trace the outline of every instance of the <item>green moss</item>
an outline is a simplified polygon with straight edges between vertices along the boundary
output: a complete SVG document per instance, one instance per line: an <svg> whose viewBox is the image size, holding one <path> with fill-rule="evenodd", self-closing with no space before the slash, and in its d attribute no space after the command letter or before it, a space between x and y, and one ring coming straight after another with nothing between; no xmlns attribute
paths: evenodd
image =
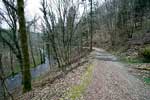
<svg viewBox="0 0 150 100"><path fill-rule="evenodd" d="M146 77L143 79L146 84L150 84L150 78L148 77Z"/></svg>
<svg viewBox="0 0 150 100"><path fill-rule="evenodd" d="M144 58L144 62L150 62L150 47L146 47L143 49L141 49L139 54Z"/></svg>
<svg viewBox="0 0 150 100"><path fill-rule="evenodd" d="M121 57L120 60L124 62L133 64L136 63L144 63L143 58L139 57L133 57L135 58L131 57Z"/></svg>
<svg viewBox="0 0 150 100"><path fill-rule="evenodd" d="M83 94L90 83L92 79L93 67L94 69L93 65L89 65L88 68L84 74L81 78L81 83L77 85L72 87L65 95L65 98L61 98L58 100L67 100L65 99L70 100L76 100L80 98Z"/></svg>

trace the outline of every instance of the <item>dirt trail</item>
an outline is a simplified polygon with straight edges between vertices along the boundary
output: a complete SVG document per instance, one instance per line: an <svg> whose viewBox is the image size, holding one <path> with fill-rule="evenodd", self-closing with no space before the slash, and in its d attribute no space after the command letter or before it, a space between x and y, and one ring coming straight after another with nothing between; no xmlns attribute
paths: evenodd
<svg viewBox="0 0 150 100"><path fill-rule="evenodd" d="M91 57L93 58L94 62L93 62L95 67L94 70L93 74L93 78L92 82L89 86L85 93L84 100L150 100L150 89L146 86L145 86L143 82L136 78L128 72L127 68L122 64L117 61L117 58L112 55L107 53L103 50L95 48L94 47L95 51L92 53Z"/></svg>

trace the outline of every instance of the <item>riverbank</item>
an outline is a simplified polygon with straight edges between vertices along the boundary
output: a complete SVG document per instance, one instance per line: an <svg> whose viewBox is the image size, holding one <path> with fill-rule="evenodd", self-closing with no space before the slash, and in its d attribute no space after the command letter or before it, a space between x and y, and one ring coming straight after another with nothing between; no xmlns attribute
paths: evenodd
<svg viewBox="0 0 150 100"><path fill-rule="evenodd" d="M20 93L19 97L18 94L14 94L17 100L33 100L40 99L40 98L44 100L45 99L52 100L50 99L58 100L65 92L66 91L76 84L79 84L80 82L80 78L86 70L89 63L88 61L89 57L87 56L85 56L78 61L71 64L67 72L68 73L65 73L61 71L55 71L51 72L51 71L42 76L35 80L34 79L33 85L33 89L29 92L25 94L22 94Z"/></svg>

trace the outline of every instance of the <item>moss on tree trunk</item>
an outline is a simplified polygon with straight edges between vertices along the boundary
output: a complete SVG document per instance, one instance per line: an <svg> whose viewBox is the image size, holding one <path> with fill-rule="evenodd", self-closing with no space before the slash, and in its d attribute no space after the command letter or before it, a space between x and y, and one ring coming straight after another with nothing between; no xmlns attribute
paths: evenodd
<svg viewBox="0 0 150 100"><path fill-rule="evenodd" d="M22 72L23 78L23 92L26 92L31 90L31 77L30 68L29 53L28 47L27 36L26 28L25 23L24 8L24 1L22 0L17 0L17 5L18 7L17 11L18 9L19 24L19 25L20 41L21 45L23 60L23 74Z"/></svg>

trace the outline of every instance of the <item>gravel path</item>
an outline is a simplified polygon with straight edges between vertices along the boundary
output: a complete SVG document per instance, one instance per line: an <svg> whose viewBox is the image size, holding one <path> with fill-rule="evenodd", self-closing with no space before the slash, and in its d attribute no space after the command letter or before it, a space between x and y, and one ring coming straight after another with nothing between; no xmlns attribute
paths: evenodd
<svg viewBox="0 0 150 100"><path fill-rule="evenodd" d="M95 68L93 74L93 78L92 82L89 86L85 93L84 98L84 100L150 100L150 89L146 86L145 86L143 82L136 78L128 72L127 68L122 64L117 61L117 57L116 59L113 55L107 53L103 50L102 50L95 48L94 47L95 51L92 54L91 58L92 57L93 57L94 63Z"/></svg>

